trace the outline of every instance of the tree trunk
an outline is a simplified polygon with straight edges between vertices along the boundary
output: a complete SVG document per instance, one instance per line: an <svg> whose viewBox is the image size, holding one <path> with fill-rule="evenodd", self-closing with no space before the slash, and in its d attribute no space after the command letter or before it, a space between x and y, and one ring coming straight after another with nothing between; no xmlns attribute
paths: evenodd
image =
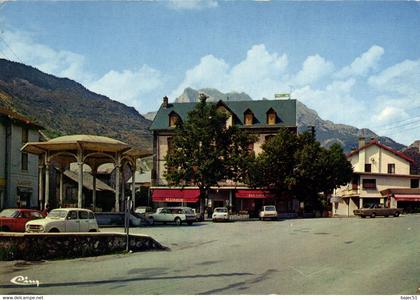
<svg viewBox="0 0 420 300"><path fill-rule="evenodd" d="M200 213L204 213L205 207L205 203L207 196L207 190L205 188L201 188L200 186Z"/></svg>

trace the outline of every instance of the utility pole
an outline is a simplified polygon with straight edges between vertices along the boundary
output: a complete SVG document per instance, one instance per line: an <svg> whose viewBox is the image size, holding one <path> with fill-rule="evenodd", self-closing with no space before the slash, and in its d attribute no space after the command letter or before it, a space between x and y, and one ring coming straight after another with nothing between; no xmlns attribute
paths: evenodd
<svg viewBox="0 0 420 300"><path fill-rule="evenodd" d="M311 132L312 137L315 138L316 136L316 131L315 126L307 126L308 128Z"/></svg>

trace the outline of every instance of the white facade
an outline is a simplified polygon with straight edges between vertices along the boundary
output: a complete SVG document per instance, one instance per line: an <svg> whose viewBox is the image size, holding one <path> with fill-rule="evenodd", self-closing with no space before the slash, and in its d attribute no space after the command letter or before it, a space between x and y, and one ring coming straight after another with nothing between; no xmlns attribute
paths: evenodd
<svg viewBox="0 0 420 300"><path fill-rule="evenodd" d="M412 182L420 179L420 175L410 175L410 159L403 154L380 144L376 141L373 141L368 144L360 146L357 150L352 152L348 158L353 167L354 175L353 181L347 185L341 187L335 191L335 195L338 196L339 202L333 203L333 215L339 216L341 215L348 216L352 216L354 209L361 208L372 203L381 203L386 206L397 207L396 201L387 201L387 197L381 194L381 191L394 188L410 189L412 186Z"/></svg>

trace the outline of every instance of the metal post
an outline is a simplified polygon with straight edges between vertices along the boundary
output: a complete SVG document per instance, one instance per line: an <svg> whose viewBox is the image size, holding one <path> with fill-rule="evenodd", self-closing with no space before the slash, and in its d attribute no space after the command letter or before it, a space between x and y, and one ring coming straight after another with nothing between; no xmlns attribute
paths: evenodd
<svg viewBox="0 0 420 300"><path fill-rule="evenodd" d="M38 166L39 173L38 178L39 182L38 183L38 194L39 198L38 201L40 210L42 210L46 207L45 206L43 202L43 166L39 165L41 166Z"/></svg>
<svg viewBox="0 0 420 300"><path fill-rule="evenodd" d="M79 161L78 164L79 168L78 185L78 208L82 208L83 204L83 161Z"/></svg>
<svg viewBox="0 0 420 300"><path fill-rule="evenodd" d="M135 180L136 168L136 164L134 164L132 175L132 192L131 190L132 194L131 199L133 205L133 209L135 205L135 187L136 189L135 185L136 179Z"/></svg>
<svg viewBox="0 0 420 300"><path fill-rule="evenodd" d="M62 207L64 206L63 199L64 198L63 191L64 193L63 186L63 178L64 168L62 168L60 169L59 186L59 197L60 207Z"/></svg>
<svg viewBox="0 0 420 300"><path fill-rule="evenodd" d="M94 212L96 208L96 180L97 170L96 165L92 170L93 183L92 184L92 208Z"/></svg>
<svg viewBox="0 0 420 300"><path fill-rule="evenodd" d="M46 163L45 166L45 199L44 208L46 208L49 203L49 168L49 163Z"/></svg>
<svg viewBox="0 0 420 300"><path fill-rule="evenodd" d="M351 198L349 198L348 201L348 218L350 215L349 214L350 208L350 204Z"/></svg>
<svg viewBox="0 0 420 300"><path fill-rule="evenodd" d="M121 211L120 210L119 206L120 190L120 158L118 155L117 160L117 162L115 166L116 173L115 176L115 212Z"/></svg>
<svg viewBox="0 0 420 300"><path fill-rule="evenodd" d="M122 184L121 199L122 199L121 203L124 209L124 232L127 233L127 200L125 196L125 183L124 168L124 164L122 167L121 174Z"/></svg>

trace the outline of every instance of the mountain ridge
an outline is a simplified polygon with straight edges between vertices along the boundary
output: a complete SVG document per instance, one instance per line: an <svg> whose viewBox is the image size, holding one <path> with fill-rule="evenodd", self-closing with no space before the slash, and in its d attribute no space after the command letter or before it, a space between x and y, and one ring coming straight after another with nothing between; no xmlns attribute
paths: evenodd
<svg viewBox="0 0 420 300"><path fill-rule="evenodd" d="M92 92L76 81L66 78L60 78L43 72L33 67L0 58L0 105L18 112L46 128L47 134L51 137L70 134L86 134L103 135L120 140L136 147L151 149L151 134L148 128L152 122L138 113L136 109L102 95Z"/></svg>

